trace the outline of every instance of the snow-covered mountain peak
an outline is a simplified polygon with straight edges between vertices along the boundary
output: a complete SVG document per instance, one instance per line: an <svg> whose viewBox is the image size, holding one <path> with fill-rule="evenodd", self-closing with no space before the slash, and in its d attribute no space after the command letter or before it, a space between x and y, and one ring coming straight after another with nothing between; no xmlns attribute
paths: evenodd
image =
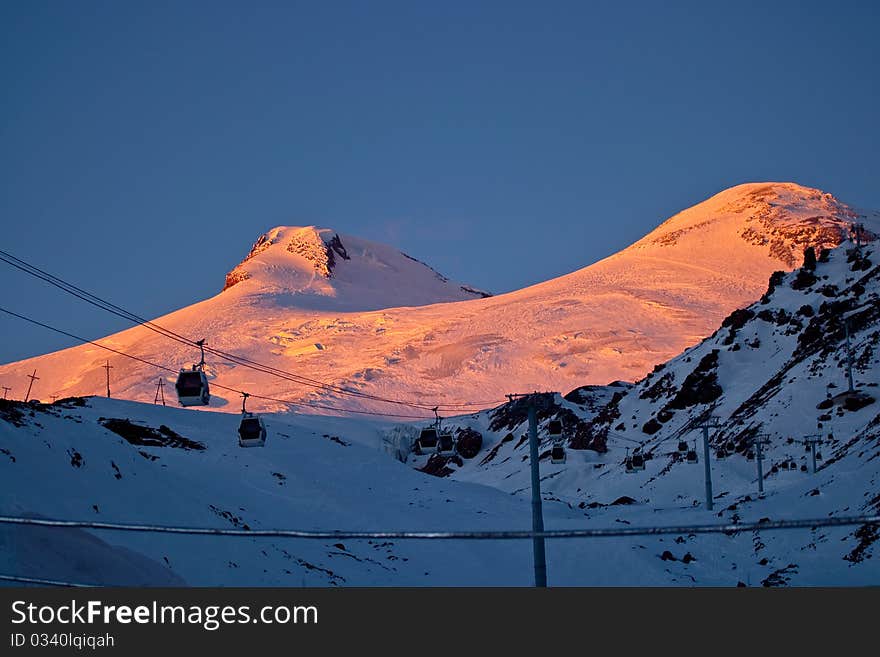
<svg viewBox="0 0 880 657"><path fill-rule="evenodd" d="M863 242L880 233L880 214L858 212L822 192L786 182L736 186L672 217L635 245L570 274L490 298L445 278L426 265L390 247L320 227L276 227L262 235L243 262L233 270L222 293L157 319L158 324L194 339L204 338L214 347L286 371L306 372L315 380L368 394L354 397L208 359L207 370L213 384L295 402L320 403L330 411L406 412L406 408L373 398L455 404L501 400L510 391L537 390L562 391L615 380L634 381L712 333L728 314L761 298L771 274L801 266L805 246L834 246L853 222L864 224ZM35 367L41 378L32 395L90 395L104 388L107 353L88 345L0 366L0 376L21 397ZM138 327L111 337L115 347L174 369L199 357L198 350ZM154 367L112 355L114 388L122 398L153 401L156 387ZM212 386L212 407L231 409L237 400ZM283 410L283 403L253 401L254 410Z"/></svg>
<svg viewBox="0 0 880 657"><path fill-rule="evenodd" d="M232 289L239 294L293 295L290 305L312 309L354 311L372 310L389 307L416 306L486 297L488 293L451 281L427 265L389 246L338 233L334 229L311 226L278 226L261 235L242 262L227 274L224 291Z"/></svg>
<svg viewBox="0 0 880 657"><path fill-rule="evenodd" d="M852 224L859 221L867 223L863 239L874 240L880 219L875 213L863 213L839 201L829 193L790 182L743 183L725 190L696 205L676 214L631 247L633 250L656 251L664 257L697 259L704 252L713 257L719 251L729 252L742 247L742 242L758 247L770 258L789 268L799 265L805 248L811 246L818 250L836 247L849 237Z"/></svg>

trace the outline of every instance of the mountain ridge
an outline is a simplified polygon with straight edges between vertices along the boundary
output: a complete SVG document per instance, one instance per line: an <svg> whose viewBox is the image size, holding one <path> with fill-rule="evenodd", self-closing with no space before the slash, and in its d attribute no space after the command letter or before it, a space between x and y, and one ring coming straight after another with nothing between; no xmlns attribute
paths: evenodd
<svg viewBox="0 0 880 657"><path fill-rule="evenodd" d="M323 277L309 261L309 276L292 284L272 259L301 262L302 255L288 251L289 237L282 226L268 248L257 240L256 253L243 262L253 275L211 298L161 317L157 322L194 339L205 337L213 347L360 393L417 402L456 403L501 399L510 391L564 390L621 379L632 381L709 335L729 313L763 295L770 273L787 268L806 244L820 249L843 240L852 220L865 220L870 240L880 224L877 214L862 214L819 190L785 183L740 185L681 212L626 249L575 272L516 291L467 301L353 311L345 310L345 303L370 293L362 278L344 279L363 250L357 238L339 235L333 270ZM89 394L103 390L106 353L86 345L0 367L3 379L24 377L38 366L42 379L37 395ZM293 383L209 358L208 377L230 387L305 404L320 402L333 408L393 413L406 410L383 402ZM198 353L136 327L107 338L117 347L173 367L192 362ZM152 400L156 386L156 371L112 357L117 394L133 399ZM425 280L449 290L429 267L418 264L391 247L384 247L401 266L415 266ZM336 231L311 227L289 230L311 232L310 243L325 255ZM744 233L750 228L761 229L766 223L786 229L761 242ZM211 407L222 408L236 401L229 396L217 395ZM283 410L285 405L256 402L255 409ZM412 288L414 279L397 277L402 288ZM673 239L655 240L687 227ZM782 240L784 248L774 247L773 240Z"/></svg>

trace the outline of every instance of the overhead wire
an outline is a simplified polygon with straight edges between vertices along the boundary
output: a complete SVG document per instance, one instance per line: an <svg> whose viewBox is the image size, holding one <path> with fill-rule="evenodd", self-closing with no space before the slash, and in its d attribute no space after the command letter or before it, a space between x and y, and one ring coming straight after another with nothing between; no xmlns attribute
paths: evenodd
<svg viewBox="0 0 880 657"><path fill-rule="evenodd" d="M116 354L142 363L173 374L177 374L178 370L154 362L99 343L74 334L7 309L0 306L1 312L46 329L53 331L84 343L89 344ZM376 416L424 420L431 418L427 416L402 414L341 408L307 401L295 401L249 393L250 397L283 404L294 407L313 408L348 413ZM210 382L213 387L241 395L243 391L220 384L216 382Z"/></svg>
<svg viewBox="0 0 880 657"><path fill-rule="evenodd" d="M502 400L481 401L454 403L419 403L387 398L324 382L268 365L205 345L204 350L233 364L288 380L301 385L325 390L333 393L426 410L437 408L445 410L460 410L463 414L469 411L476 411L489 406L501 404ZM199 347L197 342L138 315L60 278L5 251L0 250L0 260L67 293L92 305L143 327L167 338L190 347Z"/></svg>
<svg viewBox="0 0 880 657"><path fill-rule="evenodd" d="M0 516L0 524L13 525L152 533L256 538L257 537L311 539L321 540L332 539L443 540L515 540L539 538L558 539L697 534L734 534L746 531L787 530L880 524L880 514L781 520L690 525L609 527L605 528L542 530L410 531L374 531L222 528L176 526L139 523L123 523Z"/></svg>

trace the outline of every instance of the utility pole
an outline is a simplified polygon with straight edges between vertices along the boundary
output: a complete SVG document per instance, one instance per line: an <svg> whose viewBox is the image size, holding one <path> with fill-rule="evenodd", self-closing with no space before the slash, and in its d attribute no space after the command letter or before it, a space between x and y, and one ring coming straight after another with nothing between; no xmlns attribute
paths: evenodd
<svg viewBox="0 0 880 657"><path fill-rule="evenodd" d="M110 370L114 367L109 365L109 360L107 360L105 365L101 367L104 368L106 372L106 395L109 399L111 397L110 388Z"/></svg>
<svg viewBox="0 0 880 657"><path fill-rule="evenodd" d="M856 247L861 255L861 237L864 230L864 224L860 223L854 223L851 228L856 240Z"/></svg>
<svg viewBox="0 0 880 657"><path fill-rule="evenodd" d="M528 402L529 445L530 451L532 507L533 532L537 534L544 532L541 491L540 492L539 451L537 432L537 413L534 395L508 395L510 402L519 397L526 397ZM546 562L544 538L540 536L533 536L534 575L535 587L543 588L547 586L546 573Z"/></svg>
<svg viewBox="0 0 880 657"><path fill-rule="evenodd" d="M811 434L804 437L804 444L810 449L811 463L811 474L816 474L817 469L816 460L816 449L817 445L822 443L822 434Z"/></svg>
<svg viewBox="0 0 880 657"><path fill-rule="evenodd" d="M711 474L710 449L709 438L709 429L721 427L721 423L715 418L708 416L698 427L702 429L703 438L704 456L705 487L706 501L706 510L713 511L713 496Z"/></svg>
<svg viewBox="0 0 880 657"><path fill-rule="evenodd" d="M36 376L36 368L32 375L27 375L30 380L24 401L26 404L29 400L32 387L34 382L40 378Z"/></svg>
<svg viewBox="0 0 880 657"><path fill-rule="evenodd" d="M59 395L55 394L51 395L50 395L53 405L59 397Z"/></svg>
<svg viewBox="0 0 880 657"><path fill-rule="evenodd" d="M165 406L164 387L164 380L159 377L156 394L154 400L154 404L158 404L161 398L162 405Z"/></svg>
<svg viewBox="0 0 880 657"><path fill-rule="evenodd" d="M764 457L763 450L763 446L769 444L769 434L764 433L760 433L753 436L752 443L755 448L755 456L757 472L757 477L759 497L763 497L764 491L764 486L763 463Z"/></svg>
<svg viewBox="0 0 880 657"><path fill-rule="evenodd" d="M845 339L847 367L848 391L850 394L854 392L853 371L853 362L850 337L850 329L849 322L851 318L871 308L872 304L868 304L842 314L841 317L844 324L845 332Z"/></svg>
<svg viewBox="0 0 880 657"><path fill-rule="evenodd" d="M3 386L2 387L4 391L3 398L3 399L7 399L7 394L11 391L11 387Z"/></svg>
<svg viewBox="0 0 880 657"><path fill-rule="evenodd" d="M848 392L853 393L854 391L852 353L850 343L849 318L844 316L844 321L846 340L847 371L848 387Z"/></svg>

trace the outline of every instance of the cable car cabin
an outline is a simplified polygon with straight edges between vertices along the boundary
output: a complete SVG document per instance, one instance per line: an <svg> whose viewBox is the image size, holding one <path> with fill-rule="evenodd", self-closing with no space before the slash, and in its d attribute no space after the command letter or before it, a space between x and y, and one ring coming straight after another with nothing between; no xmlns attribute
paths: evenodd
<svg viewBox="0 0 880 657"><path fill-rule="evenodd" d="M632 457L632 466L633 470L645 470L644 457L640 452L636 452Z"/></svg>
<svg viewBox="0 0 880 657"><path fill-rule="evenodd" d="M625 469L626 473L633 473L634 471L632 463L632 458L628 455L625 460Z"/></svg>
<svg viewBox="0 0 880 657"><path fill-rule="evenodd" d="M680 441L678 444L678 451L681 453L687 453L688 449L688 443L684 441Z"/></svg>
<svg viewBox="0 0 880 657"><path fill-rule="evenodd" d="M551 449L550 458L551 456L551 463L556 464L564 464L566 461L566 453L563 445L554 445Z"/></svg>
<svg viewBox="0 0 880 657"><path fill-rule="evenodd" d="M437 440L437 452L444 455L452 453L455 448L455 442L451 434L440 434Z"/></svg>
<svg viewBox="0 0 880 657"><path fill-rule="evenodd" d="M755 453L751 450L750 450L746 453L746 457L748 461L752 461L755 460Z"/></svg>
<svg viewBox="0 0 880 657"><path fill-rule="evenodd" d="M267 430L262 418L250 413L245 413L242 417L238 431L239 435L239 443L240 447L261 447L265 445Z"/></svg>
<svg viewBox="0 0 880 657"><path fill-rule="evenodd" d="M196 369L190 370L181 370L176 381L175 385L180 405L185 406L208 405L210 400L209 384L206 376L203 371Z"/></svg>
<svg viewBox="0 0 880 657"><path fill-rule="evenodd" d="M562 422L559 420L551 420L548 424L548 431L549 435L554 436L561 436L563 432Z"/></svg>
<svg viewBox="0 0 880 657"><path fill-rule="evenodd" d="M686 462L690 464L697 464L699 460L697 453L695 449L689 449L686 454Z"/></svg>
<svg viewBox="0 0 880 657"><path fill-rule="evenodd" d="M436 428L426 428L421 430L419 437L416 444L417 447L420 452L424 452L434 450L438 443L438 436Z"/></svg>

